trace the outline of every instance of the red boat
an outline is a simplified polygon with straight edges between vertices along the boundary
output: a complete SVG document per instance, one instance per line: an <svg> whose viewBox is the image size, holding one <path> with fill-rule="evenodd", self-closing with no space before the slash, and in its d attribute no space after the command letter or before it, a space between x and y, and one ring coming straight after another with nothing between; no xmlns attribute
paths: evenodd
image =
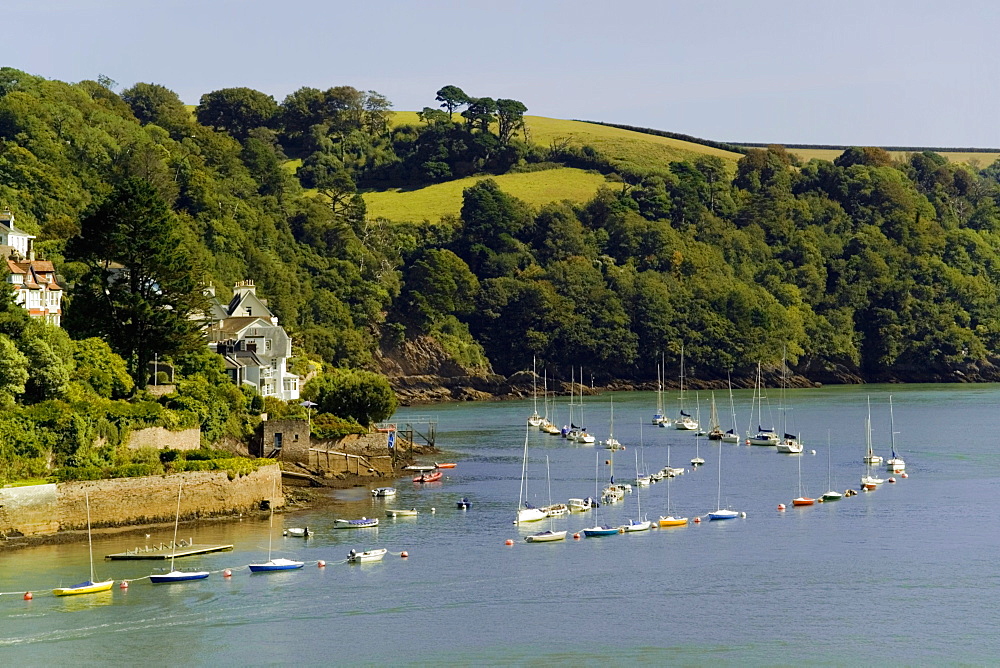
<svg viewBox="0 0 1000 668"><path fill-rule="evenodd" d="M419 476L413 478L413 482L422 483L439 481L443 477L443 473L440 471L433 471L435 472L426 473Z"/></svg>
<svg viewBox="0 0 1000 668"><path fill-rule="evenodd" d="M436 463L437 468L442 469L447 469L454 468L456 467L456 463Z"/></svg>

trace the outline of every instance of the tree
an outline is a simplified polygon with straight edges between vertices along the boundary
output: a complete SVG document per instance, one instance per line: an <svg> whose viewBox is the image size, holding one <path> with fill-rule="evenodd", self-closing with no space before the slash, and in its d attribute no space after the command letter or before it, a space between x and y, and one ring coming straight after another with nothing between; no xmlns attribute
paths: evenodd
<svg viewBox="0 0 1000 668"><path fill-rule="evenodd" d="M227 131L232 136L241 141L245 139L251 130L260 127L267 127L277 115L278 109L277 103L271 96L250 88L239 87L222 89L202 95L196 113L198 121L204 125Z"/></svg>
<svg viewBox="0 0 1000 668"><path fill-rule="evenodd" d="M101 397L112 399L124 398L131 394L134 384L123 359L114 353L109 345L101 339L92 337L74 342L73 358L76 364L71 376L72 381L84 383L94 392Z"/></svg>
<svg viewBox="0 0 1000 668"><path fill-rule="evenodd" d="M198 315L207 312L207 300L201 289L198 270L178 229L178 221L147 182L128 178L89 212L82 222L80 235L69 240L67 257L84 263L88 269L73 291L74 303L67 316L67 327L81 337L102 336L126 362L130 375L138 385L145 385L148 365L156 354L171 354L202 345Z"/></svg>
<svg viewBox="0 0 1000 668"><path fill-rule="evenodd" d="M441 103L441 107L447 109L448 115L448 121L452 120L453 112L459 107L469 103L470 99L462 89L456 86L448 85L438 90L435 99Z"/></svg>
<svg viewBox="0 0 1000 668"><path fill-rule="evenodd" d="M497 110L497 103L492 98L486 97L481 98L470 98L467 109L461 113L466 120L466 125L471 130L479 130L483 133L489 133L490 124L496 119L494 115Z"/></svg>
<svg viewBox="0 0 1000 668"><path fill-rule="evenodd" d="M342 418L352 419L364 426L387 419L396 411L397 400L386 378L378 374L359 370L344 370L321 375L306 385L303 394L318 404L317 411L321 413L329 413Z"/></svg>
<svg viewBox="0 0 1000 668"><path fill-rule="evenodd" d="M5 335L0 335L0 405L7 405L12 404L16 396L23 394L29 377L27 357L19 351L13 341Z"/></svg>
<svg viewBox="0 0 1000 668"><path fill-rule="evenodd" d="M496 102L496 115L498 123L498 137L502 145L507 145L516 131L524 127L524 114L528 109L522 102L511 99L498 99Z"/></svg>
<svg viewBox="0 0 1000 668"><path fill-rule="evenodd" d="M186 128L190 128L193 124L189 113L175 92L159 84L145 83L139 82L122 92L121 97L129 106L140 123L144 125L152 123L170 131L175 137Z"/></svg>

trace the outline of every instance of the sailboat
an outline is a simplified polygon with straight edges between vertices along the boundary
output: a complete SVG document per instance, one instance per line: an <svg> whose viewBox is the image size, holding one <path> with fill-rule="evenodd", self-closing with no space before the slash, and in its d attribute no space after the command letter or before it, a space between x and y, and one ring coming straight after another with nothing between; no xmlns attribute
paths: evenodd
<svg viewBox="0 0 1000 668"><path fill-rule="evenodd" d="M726 520L733 519L740 517L740 513L731 509L723 509L721 506L721 458L722 450L720 447L719 452L718 481L717 504L717 510L709 513L708 516L710 521L717 520Z"/></svg>
<svg viewBox="0 0 1000 668"><path fill-rule="evenodd" d="M841 500L843 498L843 494L832 489L832 459L830 441L830 435L828 430L828 491L821 496L821 501L826 502Z"/></svg>
<svg viewBox="0 0 1000 668"><path fill-rule="evenodd" d="M606 504L613 504L623 500L625 491L625 486L614 483L614 451L612 451L608 461L610 469L610 480L609 484L603 491L601 495L601 503Z"/></svg>
<svg viewBox="0 0 1000 668"><path fill-rule="evenodd" d="M272 558L271 554L272 550L273 526L274 504L274 496L276 496L276 484L272 484L272 497L270 505L269 528L268 559L267 562L247 565L252 573L262 572L281 571L300 569L304 566L304 562L280 558Z"/></svg>
<svg viewBox="0 0 1000 668"><path fill-rule="evenodd" d="M697 430L700 424L684 411L684 347L682 344L680 363L680 379L679 402L680 406L678 419L674 421L673 425L675 429L688 431Z"/></svg>
<svg viewBox="0 0 1000 668"><path fill-rule="evenodd" d="M615 438L613 433L614 423L614 412L613 395L611 398L611 409L609 433L608 439L602 442L602 446L606 449L611 450L618 450L623 449L622 444Z"/></svg>
<svg viewBox="0 0 1000 668"><path fill-rule="evenodd" d="M182 483L179 483L178 490L177 507L175 515L175 527L171 557L170 572L163 574L151 574L149 578L152 584L161 584L181 582L204 579L209 576L209 571L179 571L175 569L174 563L176 555L177 540Z"/></svg>
<svg viewBox="0 0 1000 668"><path fill-rule="evenodd" d="M648 486L652 484L653 480L653 476L648 473L644 459L644 444L642 427L643 423L639 421L640 441L639 452L641 453L642 465L642 473L640 473L637 467L636 484L638 486Z"/></svg>
<svg viewBox="0 0 1000 668"><path fill-rule="evenodd" d="M517 515L514 524L519 524L528 522L539 521L546 518L546 512L533 506L526 501L526 472L527 456L528 434L528 427L526 427L522 466L522 472Z"/></svg>
<svg viewBox="0 0 1000 668"><path fill-rule="evenodd" d="M786 372L787 368L786 363L786 358L783 351L781 382L781 397L782 431L783 437L777 444L777 452L789 454L800 454L803 450L803 446L799 441L796 435L787 433L787 405L785 399L785 393L787 377Z"/></svg>
<svg viewBox="0 0 1000 668"><path fill-rule="evenodd" d="M691 459L691 465L695 467L703 465L705 463L704 459L700 457L699 446L699 440L702 433L701 431L695 431L696 457ZM698 401L696 393L696 400L698 407L696 414L698 415L698 419L700 422L700 401Z"/></svg>
<svg viewBox="0 0 1000 668"><path fill-rule="evenodd" d="M905 461L896 453L894 443L894 434L895 436L892 401L892 395L889 396L890 417L891 451L891 458L885 461L887 471L894 473L902 473L905 469Z"/></svg>
<svg viewBox="0 0 1000 668"><path fill-rule="evenodd" d="M864 459L866 466L866 474L862 476L860 481L862 489L869 491L876 489L878 484L882 484L885 480L873 476L871 472L871 464L876 464L881 462L881 457L873 454L872 449L870 401L869 397L869 412L865 422L866 436L866 455Z"/></svg>
<svg viewBox="0 0 1000 668"><path fill-rule="evenodd" d="M764 399L761 363L758 361L757 377L755 391L755 399L758 409L757 414L758 428L758 432L751 436L750 433L751 429L748 425L748 437L747 441L749 445L772 446L777 445L779 438L772 428L765 428L761 426L762 416L762 406ZM752 399L751 414L751 422L753 419L753 401Z"/></svg>
<svg viewBox="0 0 1000 668"><path fill-rule="evenodd" d="M524 537L526 542L551 542L565 539L567 531L553 531L550 519L550 529ZM549 503L551 508L551 483L549 475L549 459L546 455L546 463L547 479L549 483Z"/></svg>
<svg viewBox="0 0 1000 668"><path fill-rule="evenodd" d="M864 463L870 465L876 465L882 463L883 458L873 452L871 434L871 420L870 397L868 399L868 414L866 430L866 453L864 457Z"/></svg>
<svg viewBox="0 0 1000 668"><path fill-rule="evenodd" d="M710 428L707 436L709 440L722 440L725 435L719 423L714 392L711 392L711 399Z"/></svg>
<svg viewBox="0 0 1000 668"><path fill-rule="evenodd" d="M594 436L588 433L586 427L581 427L576 441L585 445L594 444L596 440ZM579 412L581 424L585 424L584 420L583 405L583 369L581 365L580 380Z"/></svg>
<svg viewBox="0 0 1000 668"><path fill-rule="evenodd" d="M727 375L729 390L729 395L731 407L732 428L726 432L721 439L723 443L739 443L740 438L737 432L737 424L732 390L731 377L727 371Z"/></svg>
<svg viewBox="0 0 1000 668"><path fill-rule="evenodd" d="M543 373L543 398L544 416L540 425L539 429L545 433L552 435L558 435L561 431L552 422L549 417L549 407L550 403L549 394L547 388L547 368Z"/></svg>
<svg viewBox="0 0 1000 668"><path fill-rule="evenodd" d="M656 410L652 419L652 424L660 426L663 426L663 423L668 421L664 414L663 409L662 391L663 381L662 375L663 371L661 365L657 364L657 405Z"/></svg>
<svg viewBox="0 0 1000 668"><path fill-rule="evenodd" d="M599 524L592 527L582 529L585 537L595 537L611 535L620 533L619 528L606 525ZM599 476L599 454L595 456L595 495L597 495Z"/></svg>
<svg viewBox="0 0 1000 668"><path fill-rule="evenodd" d="M541 427L543 418L537 411L537 384L536 363L536 359L533 355L532 375L533 387L533 412L528 419L528 424L534 427Z"/></svg>
<svg viewBox="0 0 1000 668"><path fill-rule="evenodd" d="M85 492L85 497L87 517L88 539L88 547L90 563L90 578L88 581L68 587L53 588L52 593L57 596L62 596L95 593L110 590L114 583L114 580L95 582L92 544L91 525L89 501L89 493Z"/></svg>
<svg viewBox="0 0 1000 668"><path fill-rule="evenodd" d="M667 499L666 508L668 515L660 517L658 523L660 527L674 527L687 525L689 518L678 518L670 514L670 488L673 475L667 476ZM670 447L668 443L668 457L667 468L669 468L670 456Z"/></svg>
<svg viewBox="0 0 1000 668"><path fill-rule="evenodd" d="M637 513L638 519L630 519L628 523L624 527L625 532L636 532L650 530L652 522L643 518L641 511L641 488L637 487L636 495L637 503ZM638 478L638 452L635 452L635 458L636 474Z"/></svg>
<svg viewBox="0 0 1000 668"><path fill-rule="evenodd" d="M792 501L793 506L800 506L815 505L815 499L804 495L802 491L801 470L801 466L802 458L796 458L798 465L798 492L799 496Z"/></svg>

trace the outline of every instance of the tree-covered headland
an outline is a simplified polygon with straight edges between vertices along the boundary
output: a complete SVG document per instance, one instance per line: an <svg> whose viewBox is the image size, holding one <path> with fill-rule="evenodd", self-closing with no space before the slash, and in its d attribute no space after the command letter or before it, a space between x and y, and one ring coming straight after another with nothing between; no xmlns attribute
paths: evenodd
<svg viewBox="0 0 1000 668"><path fill-rule="evenodd" d="M850 148L834 161L801 162L779 146L746 150L735 166L711 155L651 166L611 159L590 146L532 143L522 101L472 96L453 84L431 92L416 125L397 125L387 96L346 86L298 89L281 101L249 88L231 88L205 93L192 113L171 89L148 82L122 88L106 77L70 84L0 67L0 203L16 211L18 227L36 236L36 252L54 263L66 290L63 329L29 319L5 294L0 301L0 479L89 474L168 469L177 461L122 447L129 431L146 426L199 426L205 446L248 439L264 411L276 416L305 414L300 406L279 405L229 383L220 358L207 349L198 323L209 284L222 294L238 281L252 278L294 340L297 372L313 379L302 393L321 405L315 424L334 433L384 419L396 406L382 367L386 358L417 340L433 342L459 374L512 373L528 368L534 356L557 378L582 365L598 380L654 380L660 358L676 367L682 343L688 368L703 378L747 375L760 362L774 365L787 353L789 365L810 378L866 380L994 378L989 363L1000 345L1000 165L953 164L934 152L915 152L897 160L880 148ZM412 188L468 176L544 171L570 166L600 172L607 182L590 201L561 201L533 209L487 179L466 190L460 215L437 221L391 221L369 217L361 193L370 188ZM153 358L171 366L177 390L160 398L146 393Z"/></svg>

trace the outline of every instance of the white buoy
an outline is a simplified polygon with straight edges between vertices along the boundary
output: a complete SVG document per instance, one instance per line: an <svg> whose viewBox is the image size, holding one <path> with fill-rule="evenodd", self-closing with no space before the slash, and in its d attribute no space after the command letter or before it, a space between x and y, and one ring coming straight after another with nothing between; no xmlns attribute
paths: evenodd
<svg viewBox="0 0 1000 668"><path fill-rule="evenodd" d="M811 449L811 454L814 455L816 455L816 451L814 448L812 451Z"/></svg>

